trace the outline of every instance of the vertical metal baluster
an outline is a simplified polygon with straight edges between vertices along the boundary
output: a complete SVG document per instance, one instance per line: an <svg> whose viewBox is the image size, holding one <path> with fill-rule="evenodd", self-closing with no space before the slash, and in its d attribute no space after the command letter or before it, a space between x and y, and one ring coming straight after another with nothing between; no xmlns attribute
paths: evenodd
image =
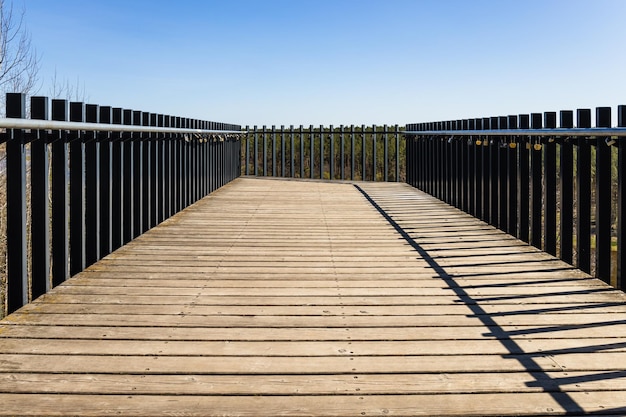
<svg viewBox="0 0 626 417"><path fill-rule="evenodd" d="M507 178L508 182L508 186L507 190L508 194L508 211L507 215L508 219L508 232L515 236L519 236L518 225L518 180L517 176L518 170L518 160L519 146L517 143L517 138L512 138L508 145L508 160L507 164L508 168ZM512 129L514 130L518 128L518 121L517 116L508 116L508 129Z"/></svg>
<svg viewBox="0 0 626 417"><path fill-rule="evenodd" d="M245 165L245 176L250 175L249 169L250 157L250 130L248 125L246 125L245 129L248 133L245 135L245 139L241 139L246 141L245 142L245 157L244 161Z"/></svg>
<svg viewBox="0 0 626 417"><path fill-rule="evenodd" d="M345 147L344 126L340 124L340 144L341 148L340 155L340 178L341 180L345 180Z"/></svg>
<svg viewBox="0 0 626 417"><path fill-rule="evenodd" d="M482 176L483 182L482 186L483 200L482 204L483 212L483 220L489 224L491 220L491 197L492 199L490 183L491 185L491 170L490 168L491 164L490 149L491 151L490 137L486 136L483 141L482 156L483 165L482 172ZM491 118L482 118L482 127L485 131L490 129Z"/></svg>
<svg viewBox="0 0 626 417"><path fill-rule="evenodd" d="M482 168L483 164L482 155L482 142L479 137L472 137L473 154L474 162L474 183L473 188L474 192L473 201L474 211L473 215L478 218L484 218L482 204L483 199L482 192ZM482 126L482 119L474 119L470 121L470 130L481 130Z"/></svg>
<svg viewBox="0 0 626 417"><path fill-rule="evenodd" d="M530 224L529 220L530 216L530 173L529 166L530 160L531 144L528 140L520 143L519 148L518 181L518 195L519 239L529 244L530 240L529 230ZM529 129L530 123L530 115L523 114L519 116L519 129Z"/></svg>
<svg viewBox="0 0 626 417"><path fill-rule="evenodd" d="M401 181L400 176L400 163L401 165L400 156L400 144L401 140L399 130L399 126L395 124L394 128L396 141L395 156L395 165L396 169L395 178L396 183ZM406 156L406 152L405 150L405 154Z"/></svg>
<svg viewBox="0 0 626 417"><path fill-rule="evenodd" d="M550 254L556 256L557 250L557 221L556 208L557 204L556 175L557 168L556 159L556 143L554 138L548 138L544 146L544 230L545 251ZM544 128L556 128L556 112L546 112L544 115Z"/></svg>
<svg viewBox="0 0 626 417"><path fill-rule="evenodd" d="M96 131L86 132L85 153L85 191L86 195L85 204L85 211L86 215L85 226L86 256L86 267L94 263L99 259L100 247L100 210L101 206L100 201L100 142L96 140L97 136ZM86 123L99 123L99 105L86 104Z"/></svg>
<svg viewBox="0 0 626 417"><path fill-rule="evenodd" d="M158 207L159 203L158 198L159 179L160 171L158 142L154 140L150 137L148 141L150 144L147 150L149 162L146 172L149 178L148 185L150 187L147 194L147 200L143 201L148 208L149 216L147 220L150 229L158 224Z"/></svg>
<svg viewBox="0 0 626 417"><path fill-rule="evenodd" d="M305 161L304 154L305 145L304 142L305 142L304 137L304 132L303 127L301 124L299 127L300 149L300 178L304 178L305 174L304 159Z"/></svg>
<svg viewBox="0 0 626 417"><path fill-rule="evenodd" d="M498 168L499 140L493 137L491 138L489 147L490 171L490 207L489 214L490 212L489 223L492 225L498 227L499 219L499 205L500 199L499 197L500 191L498 182L500 177ZM490 129L498 129L498 117L492 117L490 120Z"/></svg>
<svg viewBox="0 0 626 417"><path fill-rule="evenodd" d="M616 288L622 290L626 289L626 251L624 237L625 239L626 219L626 178L624 178L626 166L626 143L623 138L618 138L618 185L617 218L617 269ZM619 105L617 109L618 113L618 127L626 127L626 105Z"/></svg>
<svg viewBox="0 0 626 417"><path fill-rule="evenodd" d="M266 140L267 142L266 135L266 127L267 126L263 125L262 130L262 135L263 155L263 161L262 159L263 165L263 176L267 176L267 145Z"/></svg>
<svg viewBox="0 0 626 417"><path fill-rule="evenodd" d="M362 167L361 180L364 181L366 180L366 143L367 145L366 136L366 130L365 125L361 125L362 141L362 146L361 151L362 155Z"/></svg>
<svg viewBox="0 0 626 417"><path fill-rule="evenodd" d="M309 129L310 149L310 156L309 154L310 160L310 178L313 179L314 177L314 166L315 162L314 151L314 134L313 125L310 125Z"/></svg>
<svg viewBox="0 0 626 417"><path fill-rule="evenodd" d="M7 268L6 285L7 309L9 314L17 310L28 302L27 240L26 231L27 216L26 203L26 152L24 131L20 129L12 129L8 132L10 136L6 144L7 229ZM6 113L8 118L15 118L24 119L26 115L26 95L19 93L7 93L6 98Z"/></svg>
<svg viewBox="0 0 626 417"><path fill-rule="evenodd" d="M350 179L353 181L355 178L355 130L354 125L350 125L350 132L351 152L350 150L351 156L351 174Z"/></svg>
<svg viewBox="0 0 626 417"><path fill-rule="evenodd" d="M50 287L50 234L49 230L50 226L49 189L49 164L48 135L46 130L41 130L36 133L36 137L31 143L31 254L32 264L31 291L33 300L49 291ZM48 97L31 97L31 118L38 120L48 120L49 114Z"/></svg>
<svg viewBox="0 0 626 417"><path fill-rule="evenodd" d="M84 140L80 132L72 133L72 139L69 146L70 150L70 233L70 277L85 269L85 259L86 255L85 238L85 196L84 191L85 185ZM70 121L75 122L84 122L85 111L83 103L73 102L70 105Z"/></svg>
<svg viewBox="0 0 626 417"><path fill-rule="evenodd" d="M291 178L295 178L295 162L296 164L295 155L295 141L294 126L290 125L289 129L290 143L290 176Z"/></svg>
<svg viewBox="0 0 626 417"><path fill-rule="evenodd" d="M384 144L384 161L383 165L384 173L384 182L388 182L389 181L389 177L388 172L389 172L388 165L388 155L389 151L388 134L388 128L386 124L383 126Z"/></svg>
<svg viewBox="0 0 626 417"><path fill-rule="evenodd" d="M117 249L123 245L123 216L124 212L123 195L123 185L124 181L123 168L124 145L122 136L118 133L112 133L113 147L113 167L112 171L113 185L113 194L112 198L113 204L113 235L113 250ZM112 108L112 124L122 124L123 113L121 108Z"/></svg>
<svg viewBox="0 0 626 417"><path fill-rule="evenodd" d="M68 204L69 200L68 183L69 174L68 165L68 149L65 131L57 131L55 140L52 145L52 258L52 287L59 285L69 277L68 261L69 255L69 244L68 229L69 215ZM68 121L68 105L66 100L52 100L52 120L61 121Z"/></svg>
<svg viewBox="0 0 626 417"><path fill-rule="evenodd" d="M173 212L173 203L172 205L173 197L173 183L172 179L173 173L173 159L175 154L173 141L171 138L170 134L159 135L160 140L164 142L165 150L165 160L164 193L164 198L166 206L165 218L168 218L172 216ZM158 120L159 125L165 127L169 127L170 123L170 117L167 115L159 115ZM145 173L145 166L144 171Z"/></svg>
<svg viewBox="0 0 626 417"><path fill-rule="evenodd" d="M573 145L569 138L565 138L560 146L560 194L561 198L560 207L560 258L571 265L573 260L573 220L574 216L573 211ZM560 128L573 128L573 111L560 111Z"/></svg>
<svg viewBox="0 0 626 417"><path fill-rule="evenodd" d="M469 214L477 217L475 209L474 198L475 200L475 169L476 171L475 162L475 153L476 147L473 139L471 136L465 139L467 143L466 164L466 185L467 189L466 200L466 206ZM468 119L464 121L463 130L473 130L474 126L474 119Z"/></svg>
<svg viewBox="0 0 626 417"><path fill-rule="evenodd" d="M258 129L256 125L254 127L254 175L258 177L259 169L259 164L258 157L259 159L258 142ZM213 148L212 141L211 143L211 148Z"/></svg>
<svg viewBox="0 0 626 417"><path fill-rule="evenodd" d="M376 134L377 129L376 125L373 125L372 129L373 133L372 138L372 146L373 150L372 159L372 181L377 181L378 166L377 153L377 132Z"/></svg>
<svg viewBox="0 0 626 417"><path fill-rule="evenodd" d="M281 151L281 177L285 177L286 173L285 166L286 162L286 158L285 154L286 154L285 132L285 130L284 125L281 125L280 129Z"/></svg>
<svg viewBox="0 0 626 417"><path fill-rule="evenodd" d="M577 267L583 271L589 273L591 272L591 251L590 247L591 227L591 148L587 138L583 137L579 137L577 143L578 143L577 158L577 173L576 177L577 187L577 230L576 234L577 244ZM591 109L577 109L577 128L591 128Z"/></svg>
<svg viewBox="0 0 626 417"><path fill-rule="evenodd" d="M530 226L531 230L531 245L541 249L542 247L542 185L542 158L541 143L538 142L533 145L539 145L539 149L532 148L530 157L531 161L531 222ZM542 114L534 112L531 116L531 129L542 129Z"/></svg>
<svg viewBox="0 0 626 417"><path fill-rule="evenodd" d="M145 193L144 181L145 177L143 155L145 151L146 142L150 140L149 138L150 134L137 134L133 148L133 195L132 197L134 201L133 205L134 211L133 215L134 225L134 238L146 232L144 219ZM139 112L133 115L133 125L148 125L149 113Z"/></svg>
<svg viewBox="0 0 626 417"><path fill-rule="evenodd" d="M112 173L113 149L110 134L102 132L98 134L98 140L100 143L100 238L100 259L112 252L112 194L113 190ZM99 108L99 123L106 124L111 124L111 107L104 106Z"/></svg>
<svg viewBox="0 0 626 417"><path fill-rule="evenodd" d="M134 172L134 144L137 134L131 133L125 133L122 139L124 150L122 163L124 172L123 177L123 203L124 211L122 224L123 234L123 245L129 242L133 239L134 233L134 180L133 176ZM128 126L133 125L133 111L126 109L123 112L123 124Z"/></svg>
<svg viewBox="0 0 626 417"><path fill-rule="evenodd" d="M330 125L329 128L330 153L329 156L329 179L334 181L335 177L335 160L334 137L334 129L333 125Z"/></svg>
<svg viewBox="0 0 626 417"><path fill-rule="evenodd" d="M277 158L276 151L277 153L276 138L276 130L274 125L272 125L271 130L271 137L272 159L272 177L276 177L277 175Z"/></svg>
<svg viewBox="0 0 626 417"><path fill-rule="evenodd" d="M320 177L318 178L322 179L324 178L325 164L325 160L324 139L324 128L321 124L319 129L320 147L320 174L319 172Z"/></svg>
<svg viewBox="0 0 626 417"><path fill-rule="evenodd" d="M611 272L611 147L606 145L604 137L598 137L596 143L596 276L605 282L610 284ZM596 127L601 128L606 128L611 127L611 107L600 107L596 109Z"/></svg>
<svg viewBox="0 0 626 417"><path fill-rule="evenodd" d="M508 233L512 233L508 229L508 184L507 180L508 168L508 146L505 147L504 138L500 138L496 145L498 172L498 211L496 224L498 228ZM508 117L498 117L498 129L508 129Z"/></svg>

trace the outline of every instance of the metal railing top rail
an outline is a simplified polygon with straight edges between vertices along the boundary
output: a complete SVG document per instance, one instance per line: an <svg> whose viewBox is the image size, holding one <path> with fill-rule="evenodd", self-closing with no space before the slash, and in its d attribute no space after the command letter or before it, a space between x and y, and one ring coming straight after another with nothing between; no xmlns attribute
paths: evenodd
<svg viewBox="0 0 626 417"><path fill-rule="evenodd" d="M573 136L580 137L608 137L613 136L622 137L626 137L626 128L622 127L617 127L613 128L551 128L529 129L519 129L513 128L509 129L477 130L432 130L418 131L412 130L402 132L406 135L417 136L479 136L514 136L567 137Z"/></svg>
<svg viewBox="0 0 626 417"><path fill-rule="evenodd" d="M188 134L211 135L240 135L248 133L240 130L227 130L205 129L165 127L136 125L118 124L92 123L88 122L71 122L30 119L8 118L0 118L0 129L16 129L78 131L120 132L129 133L169 133Z"/></svg>

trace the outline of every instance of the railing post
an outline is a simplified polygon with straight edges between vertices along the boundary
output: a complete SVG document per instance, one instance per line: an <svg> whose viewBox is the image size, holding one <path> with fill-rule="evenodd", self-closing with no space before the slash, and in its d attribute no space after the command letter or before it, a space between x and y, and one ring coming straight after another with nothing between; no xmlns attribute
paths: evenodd
<svg viewBox="0 0 626 417"><path fill-rule="evenodd" d="M305 174L305 168L304 164L305 158L304 152L305 152L304 136L304 132L303 127L301 124L299 127L300 149L300 178L304 178Z"/></svg>
<svg viewBox="0 0 626 417"><path fill-rule="evenodd" d="M573 260L573 193L573 144L569 138L565 138L560 145L560 194L561 198L560 207L560 258L567 263L571 264ZM573 128L573 111L560 111L560 128Z"/></svg>
<svg viewBox="0 0 626 417"><path fill-rule="evenodd" d="M112 141L110 135L105 133L101 133L97 136L100 142L100 242L100 259L112 252L112 224L113 226L112 215L113 208L112 204L113 182L112 176L113 174L113 150ZM111 107L104 106L99 108L99 122L105 124L111 124Z"/></svg>
<svg viewBox="0 0 626 417"><path fill-rule="evenodd" d="M345 145L344 126L340 124L340 147L341 145L340 152L340 176L341 180L345 180Z"/></svg>
<svg viewBox="0 0 626 417"><path fill-rule="evenodd" d="M475 142L472 136L464 139L466 143L465 147L466 151L466 161L465 165L466 169L465 173L466 189L464 197L464 204L467 212L476 217L474 198L475 191L474 186L475 182L475 171L476 171L474 154L476 147ZM474 126L474 120L468 119L463 121L463 130L473 130Z"/></svg>
<svg viewBox="0 0 626 417"><path fill-rule="evenodd" d="M285 154L286 154L285 132L285 130L284 125L281 125L280 130L281 152L281 177L285 177L286 172L285 167L286 162L286 158Z"/></svg>
<svg viewBox="0 0 626 417"><path fill-rule="evenodd" d="M70 145L70 241L70 277L85 269L86 248L85 245L85 194L84 190L85 186L85 174L84 139L81 133L74 133ZM70 105L70 121L75 122L84 122L84 104L79 102L72 102Z"/></svg>
<svg viewBox="0 0 626 417"><path fill-rule="evenodd" d="M507 161L508 171L507 175L508 179L508 186L507 190L508 194L508 211L507 215L508 219L508 232L515 236L519 236L518 227L518 189L517 191L518 180L517 176L518 170L518 159L519 147L517 143L517 138L513 138L507 145L507 149L508 163ZM518 126L518 121L517 116L508 116L507 124L507 128L515 130Z"/></svg>
<svg viewBox="0 0 626 417"><path fill-rule="evenodd" d="M531 149L532 145L528 139L520 143L519 150L518 179L518 194L517 198L518 204L519 232L518 236L520 240L530 243L529 228L530 206L529 198L530 190L530 180L529 162ZM530 117L526 113L519 116L519 129L529 129L530 123Z"/></svg>
<svg viewBox="0 0 626 417"><path fill-rule="evenodd" d="M313 125L310 125L309 128L310 149L310 153L309 157L310 161L310 169L309 176L312 180L314 177L314 160L315 162L314 153L314 132Z"/></svg>
<svg viewBox="0 0 626 417"><path fill-rule="evenodd" d="M617 230L617 271L616 288L623 290L626 289L625 285L626 281L625 277L626 271L626 248L623 246L626 245L625 239L626 223L626 181L624 169L626 169L626 142L622 139L618 139L618 165L617 169L618 173ZM618 108L618 127L626 127L626 106L620 105Z"/></svg>
<svg viewBox="0 0 626 417"><path fill-rule="evenodd" d="M31 257L32 261L31 290L33 300L50 290L50 230L49 185L49 164L48 135L46 130L39 130L37 134L37 138L31 142ZM31 97L31 118L38 120L48 120L49 116L48 97Z"/></svg>
<svg viewBox="0 0 626 417"><path fill-rule="evenodd" d="M483 165L482 172L482 178L483 182L482 187L482 193L483 197L482 206L483 219L486 223L490 223L491 203L491 175L490 164L491 166L490 150L491 146L489 137L485 137L482 142L482 161ZM482 118L482 129L487 131L490 127L490 118Z"/></svg>
<svg viewBox="0 0 626 417"><path fill-rule="evenodd" d="M123 204L124 210L122 224L123 236L123 244L130 242L134 237L134 163L134 147L137 134L131 133L125 133L122 139L124 148L123 157L123 186ZM123 124L128 126L133 125L133 110L124 109L123 112Z"/></svg>
<svg viewBox="0 0 626 417"><path fill-rule="evenodd" d="M589 273L591 272L590 249L591 219L591 151L588 139L584 137L578 137L576 188L577 190L577 229L576 233L577 245L577 267L583 271ZM577 128L591 128L591 109L577 109Z"/></svg>
<svg viewBox="0 0 626 417"><path fill-rule="evenodd" d="M133 173L134 192L132 197L134 200L134 212L133 216L134 222L134 237L138 236L146 231L144 216L144 206L146 202L145 195L144 179L145 179L143 154L145 150L145 143L150 141L149 134L140 134L135 143L133 148L134 150L132 155L134 172ZM140 112L133 116L133 125L144 125L149 114Z"/></svg>
<svg viewBox="0 0 626 417"><path fill-rule="evenodd" d="M275 125L271 125L271 138L272 160L272 177L276 177L277 175L277 158L276 151L277 153L276 138L276 132Z"/></svg>
<svg viewBox="0 0 626 417"><path fill-rule="evenodd" d="M324 137L324 129L323 125L320 125L319 129L320 147L320 171L319 176L320 174L320 179L324 179L325 163Z"/></svg>
<svg viewBox="0 0 626 417"><path fill-rule="evenodd" d="M263 176L267 176L267 146L266 127L264 124L262 127L262 135L263 155Z"/></svg>
<svg viewBox="0 0 626 417"><path fill-rule="evenodd" d="M294 126L290 125L289 129L290 143L290 176L291 178L295 178L295 165L296 161L295 158L295 137Z"/></svg>
<svg viewBox="0 0 626 417"><path fill-rule="evenodd" d="M100 177L101 168L100 145L96 132L87 132L85 147L85 242L86 246L85 261L86 266L93 265L100 257L100 239L101 232L100 228L101 216L100 188L101 184ZM99 123L99 105L86 104L85 121L88 123Z"/></svg>
<svg viewBox="0 0 626 417"><path fill-rule="evenodd" d="M376 182L377 180L377 171L378 173L377 164L377 126L373 124L372 129L372 181Z"/></svg>
<svg viewBox="0 0 626 417"><path fill-rule="evenodd" d="M335 160L334 137L334 131L333 125L330 125L329 128L330 151L329 160L329 179L334 181L335 177L335 165L336 161Z"/></svg>
<svg viewBox="0 0 626 417"><path fill-rule="evenodd" d="M113 220L112 245L114 251L123 245L124 209L124 143L120 133L112 133L113 149L113 159L112 178L113 186L112 207ZM123 110L120 108L112 108L112 124L121 125L123 121Z"/></svg>
<svg viewBox="0 0 626 417"><path fill-rule="evenodd" d="M490 207L489 214L490 212L489 223L492 225L498 227L499 225L499 206L500 200L499 196L500 192L499 183L499 164L498 164L500 152L498 140L492 136L489 142L489 151L490 181L489 185L490 189ZM498 117L490 117L490 129L493 130L498 128Z"/></svg>
<svg viewBox="0 0 626 417"><path fill-rule="evenodd" d="M350 179L353 180L355 179L355 132L354 125L351 125L350 128L351 153L351 174Z"/></svg>
<svg viewBox="0 0 626 417"><path fill-rule="evenodd" d="M56 131L57 136L52 145L52 253L52 281L53 287L65 281L69 276L68 264L69 250L68 224L69 220L68 203L69 197L67 180L69 176L68 163L68 149L65 131ZM68 105L66 100L52 100L52 120L61 121L67 121L68 115Z"/></svg>
<svg viewBox="0 0 626 417"><path fill-rule="evenodd" d="M12 129L6 145L6 158L7 216L7 309L9 314L17 310L28 302L27 244L26 229L27 218L26 203L26 151L24 133L21 129ZM6 114L8 118L15 118L24 119L26 115L26 95L19 93L7 93L6 98Z"/></svg>
<svg viewBox="0 0 626 417"><path fill-rule="evenodd" d="M366 134L365 125L362 125L361 129L362 135L362 146L361 150L362 156L362 181L366 181Z"/></svg>
<svg viewBox="0 0 626 417"><path fill-rule="evenodd" d="M396 143L395 152L395 180L396 182L400 182L400 144L401 142L399 130L399 126L395 125L394 127ZM407 174L406 169L405 171L405 177ZM405 148L406 146L406 141L405 143ZM406 152L405 150L405 154L406 156Z"/></svg>
<svg viewBox="0 0 626 417"><path fill-rule="evenodd" d="M475 170L474 183L474 214L477 218L484 219L484 212L482 203L483 201L483 167L484 163L483 158L483 149L484 147L480 136L473 138L474 145L474 166ZM474 130L482 130L482 119L474 119Z"/></svg>
<svg viewBox="0 0 626 417"><path fill-rule="evenodd" d="M173 147L173 142L169 135L159 134L159 140L163 142L164 152L163 188L164 212L164 219L172 216L173 210L172 199L173 201L172 192L172 177L173 173L172 162L174 154ZM157 120L158 126L169 127L170 121L169 115L165 115L159 114Z"/></svg>
<svg viewBox="0 0 626 417"><path fill-rule="evenodd" d="M384 126L383 124L384 146L384 162L383 166L384 172L384 182L388 182L389 178L388 171L388 155L389 151L388 146L389 146L388 139L388 128L386 124Z"/></svg>
<svg viewBox="0 0 626 417"><path fill-rule="evenodd" d="M596 141L596 276L605 282L610 284L611 272L611 147L606 144L604 137L598 137ZM596 127L602 128L611 127L611 107L600 107L596 109Z"/></svg>
<svg viewBox="0 0 626 417"><path fill-rule="evenodd" d="M538 141L533 146L531 153L531 208L531 240L530 244L538 248L542 248L542 159L542 144ZM542 114L534 112L531 116L531 129L538 129L542 128Z"/></svg>
<svg viewBox="0 0 626 417"><path fill-rule="evenodd" d="M256 124L254 127L254 176L258 176L259 170L259 165L258 160L259 156L258 145L258 130ZM211 149L212 147L212 142L211 144Z"/></svg>
<svg viewBox="0 0 626 417"><path fill-rule="evenodd" d="M143 211L147 214L146 222L147 226L146 230L155 226L159 223L159 179L160 173L163 168L160 163L159 141L154 139L154 137L149 137L147 143L150 145L143 151L146 153L148 164L143 168L148 177L148 181L143 182L147 188L148 187L146 200L142 203L146 206L146 210ZM146 120L147 124L150 124L151 120Z"/></svg>
<svg viewBox="0 0 626 417"><path fill-rule="evenodd" d="M509 225L508 218L508 156L510 150L507 143L503 142L505 138L500 138L495 145L497 147L498 183L498 211L496 224L498 228L508 233L512 233L508 228ZM508 129L508 117L498 117L498 129Z"/></svg>
<svg viewBox="0 0 626 417"><path fill-rule="evenodd" d="M556 178L557 165L556 164L556 143L554 138L548 138L544 146L544 229L545 251L551 255L556 256L557 252L556 225L557 221L557 201ZM556 127L556 112L544 112L544 128L552 129Z"/></svg>

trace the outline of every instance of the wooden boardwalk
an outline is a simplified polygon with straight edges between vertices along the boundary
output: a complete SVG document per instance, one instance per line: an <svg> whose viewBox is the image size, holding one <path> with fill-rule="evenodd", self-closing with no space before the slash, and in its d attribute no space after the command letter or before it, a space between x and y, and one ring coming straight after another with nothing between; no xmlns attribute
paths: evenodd
<svg viewBox="0 0 626 417"><path fill-rule="evenodd" d="M502 415L626 414L626 298L624 294L402 183L338 183L241 178L183 211L44 296L0 322L0 415L332 415L368 416L425 415Z"/></svg>

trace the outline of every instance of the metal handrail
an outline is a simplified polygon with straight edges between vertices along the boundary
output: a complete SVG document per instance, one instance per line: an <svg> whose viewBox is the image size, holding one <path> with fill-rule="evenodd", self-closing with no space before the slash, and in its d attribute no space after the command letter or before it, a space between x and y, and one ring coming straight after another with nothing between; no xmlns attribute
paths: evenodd
<svg viewBox="0 0 626 417"><path fill-rule="evenodd" d="M553 136L566 137L570 136L599 137L604 137L617 136L621 137L626 136L626 128L622 127L614 128L558 128L526 129L505 129L483 130L438 130L416 131L405 131L403 135L420 136L428 135L439 136Z"/></svg>
<svg viewBox="0 0 626 417"><path fill-rule="evenodd" d="M116 132L151 133L169 133L192 134L235 134L239 135L247 133L245 131L233 130L198 129L132 125L94 123L55 121L45 120L9 118L0 118L0 129L21 129L44 130L88 131Z"/></svg>

